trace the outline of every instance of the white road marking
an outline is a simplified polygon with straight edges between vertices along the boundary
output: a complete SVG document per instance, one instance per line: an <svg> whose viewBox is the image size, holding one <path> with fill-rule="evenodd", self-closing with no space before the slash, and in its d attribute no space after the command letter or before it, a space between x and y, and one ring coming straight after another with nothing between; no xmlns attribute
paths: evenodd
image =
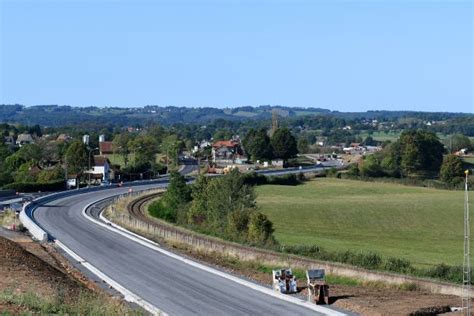
<svg viewBox="0 0 474 316"><path fill-rule="evenodd" d="M161 315L166 316L168 315L155 306L148 302L143 299L115 281L91 264L86 261L73 251L57 239L56 238L55 243L67 253L75 260L81 263L82 267L83 266L102 280L107 283L123 295L125 300L129 302L135 303L142 307L149 312L155 315Z"/></svg>
<svg viewBox="0 0 474 316"><path fill-rule="evenodd" d="M317 305L311 303L300 299L279 293L273 290L253 283L201 264L168 251L164 249L160 248L158 244L142 236L140 236L124 228L114 224L106 224L86 214L86 210L92 205L97 202L92 202L85 207L82 211L83 216L96 224L106 228L119 234L144 246L194 267L227 279L257 291L282 300L307 308L326 315L342 316L347 314ZM100 215L102 220L104 216ZM107 220L108 223L112 223L111 222Z"/></svg>

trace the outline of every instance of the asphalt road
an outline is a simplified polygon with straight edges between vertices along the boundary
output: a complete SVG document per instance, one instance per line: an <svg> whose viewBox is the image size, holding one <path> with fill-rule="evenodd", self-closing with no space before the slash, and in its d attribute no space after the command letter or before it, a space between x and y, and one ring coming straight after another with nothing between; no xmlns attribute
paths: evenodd
<svg viewBox="0 0 474 316"><path fill-rule="evenodd" d="M135 294L167 313L174 315L322 315L305 307L283 301L240 284L190 265L144 246L121 235L91 222L82 215L82 210L90 203L127 191L127 186L103 191L91 192L59 199L38 207L34 213L35 220L49 233L102 272ZM148 185L135 187L135 191L152 187Z"/></svg>

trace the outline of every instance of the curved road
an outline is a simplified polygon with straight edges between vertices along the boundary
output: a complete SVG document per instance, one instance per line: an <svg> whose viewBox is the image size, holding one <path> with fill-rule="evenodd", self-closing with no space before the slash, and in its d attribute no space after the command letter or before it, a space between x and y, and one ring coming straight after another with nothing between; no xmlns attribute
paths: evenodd
<svg viewBox="0 0 474 316"><path fill-rule="evenodd" d="M126 192L129 188L124 187L101 191L85 193L58 199L39 206L34 213L34 218L40 226L70 249L118 283L164 312L173 315L312 315L332 314L331 309L320 314L303 306L287 302L245 286L215 274L190 265L131 240L124 236L92 222L83 216L82 211L87 205L108 197ZM164 183L134 187L136 191L153 187L167 186Z"/></svg>

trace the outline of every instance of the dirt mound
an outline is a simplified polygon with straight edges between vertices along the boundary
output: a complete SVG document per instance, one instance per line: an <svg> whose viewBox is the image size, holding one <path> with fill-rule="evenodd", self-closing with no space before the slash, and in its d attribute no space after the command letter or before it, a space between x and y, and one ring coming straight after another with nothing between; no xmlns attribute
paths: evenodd
<svg viewBox="0 0 474 316"><path fill-rule="evenodd" d="M63 271L53 266L49 263L27 251L17 243L0 236L0 291L9 290L20 292L34 292L41 295L46 295L60 291L62 296L64 296L66 300L70 297L75 297L84 287L73 279Z"/></svg>

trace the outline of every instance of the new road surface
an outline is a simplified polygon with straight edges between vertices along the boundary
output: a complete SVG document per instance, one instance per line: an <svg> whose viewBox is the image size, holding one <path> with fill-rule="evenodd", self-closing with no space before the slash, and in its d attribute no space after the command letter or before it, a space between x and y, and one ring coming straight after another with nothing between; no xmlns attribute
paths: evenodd
<svg viewBox="0 0 474 316"><path fill-rule="evenodd" d="M100 191L84 193L57 199L38 206L33 214L37 223L53 237L111 279L148 303L165 313L173 315L312 315L339 314L334 310L321 306L308 307L309 303L288 302L261 290L261 285L248 286L212 271L214 269L206 269L159 251L129 238L124 234L120 234L94 222L87 218L83 211L87 206L105 198L127 192L128 188L123 187ZM135 191L157 187L165 187L167 183L138 186L134 188ZM190 171L187 166L183 172Z"/></svg>

